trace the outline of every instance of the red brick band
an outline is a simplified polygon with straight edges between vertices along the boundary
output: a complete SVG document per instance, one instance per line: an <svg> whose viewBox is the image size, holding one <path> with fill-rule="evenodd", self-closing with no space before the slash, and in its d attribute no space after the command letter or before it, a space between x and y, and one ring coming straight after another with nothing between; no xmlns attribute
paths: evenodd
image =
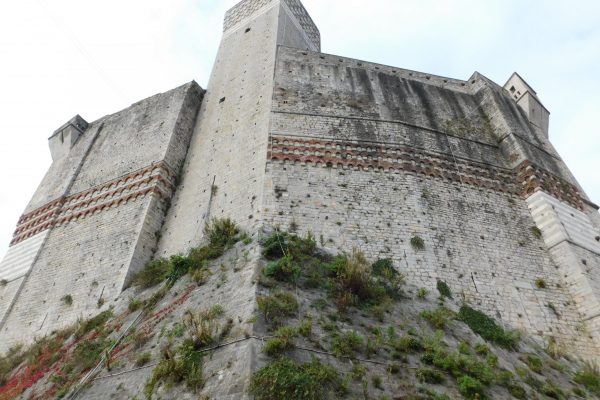
<svg viewBox="0 0 600 400"><path fill-rule="evenodd" d="M11 246L29 238L43 231L72 221L77 220L113 207L119 206L137 198L151 194L155 194L163 200L170 198L174 189L175 173L165 162L160 162L96 186L85 191L57 199L31 212L24 215L20 218L12 240Z"/></svg>
<svg viewBox="0 0 600 400"><path fill-rule="evenodd" d="M409 172L490 189L502 192L517 194L518 188L512 171L464 160L454 160L451 156L427 152L422 150L404 146L398 146L341 142L312 139L304 139L284 137L273 137L271 143L268 157L273 161L290 162L298 162L309 165L322 166L345 169L370 170L384 172Z"/></svg>
<svg viewBox="0 0 600 400"><path fill-rule="evenodd" d="M537 191L544 191L556 198L578 209L583 209L583 201L577 188L573 185L529 161L524 161L514 170L496 167L486 164L460 159L455 159L448 155L429 152L411 147L365 143L278 136L273 136L269 148L268 157L271 161L297 163L324 167L385 172L391 173L403 171L493 190L527 197Z"/></svg>
<svg viewBox="0 0 600 400"><path fill-rule="evenodd" d="M583 201L579 191L576 187L565 180L528 161L525 161L517 167L517 173L518 181L521 183L523 196L528 197L537 191L544 191L553 197L578 209L583 211Z"/></svg>

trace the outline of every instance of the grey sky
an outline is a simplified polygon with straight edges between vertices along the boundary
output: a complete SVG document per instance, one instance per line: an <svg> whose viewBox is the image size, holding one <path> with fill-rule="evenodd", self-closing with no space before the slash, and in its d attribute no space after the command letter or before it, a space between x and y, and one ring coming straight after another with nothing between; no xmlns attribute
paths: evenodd
<svg viewBox="0 0 600 400"><path fill-rule="evenodd" d="M205 88L220 38L223 13L238 0L106 0L102 1L68 0L21 0L0 3L0 168L2 180L0 187L0 257L4 254L20 215L51 162L46 140L54 130L77 113L89 121L124 108L134 102L194 79ZM513 71L518 71L535 89L546 107L551 111L550 134L552 141L593 201L600 202L600 134L596 120L600 112L600 2L593 0L570 1L538 0L523 1L505 0L303 0L321 32L324 52L467 80L475 69L500 84L504 83Z"/></svg>

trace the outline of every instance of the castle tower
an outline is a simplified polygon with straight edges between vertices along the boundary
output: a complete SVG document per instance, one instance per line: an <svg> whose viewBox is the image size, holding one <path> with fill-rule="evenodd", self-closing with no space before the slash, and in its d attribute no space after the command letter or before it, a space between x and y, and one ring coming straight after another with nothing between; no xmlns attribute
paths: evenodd
<svg viewBox="0 0 600 400"><path fill-rule="evenodd" d="M73 324L79 318L86 319L109 307L130 280L132 275L150 261L156 246L156 238L161 228L167 204L173 193L179 172L185 158L203 92L196 82L133 104L130 108L88 124L82 117L76 116L56 131L48 140L53 163L19 221L10 247L0 266L0 353L19 343L26 343Z"/></svg>
<svg viewBox="0 0 600 400"><path fill-rule="evenodd" d="M263 189L274 83L273 78L279 45L317 53L320 49L320 33L300 2L296 0L244 0L227 12L224 22L223 36L190 147L190 154L185 166L180 188L174 198L172 207L167 218L159 248L159 255L167 255L188 250L200 242L204 225L212 217L230 217L239 222L244 228L253 229L259 226L262 216Z"/></svg>

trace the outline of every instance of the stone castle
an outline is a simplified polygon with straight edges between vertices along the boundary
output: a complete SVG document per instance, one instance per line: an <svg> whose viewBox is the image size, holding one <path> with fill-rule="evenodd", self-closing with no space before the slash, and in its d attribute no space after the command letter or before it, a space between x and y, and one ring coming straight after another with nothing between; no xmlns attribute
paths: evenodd
<svg viewBox="0 0 600 400"><path fill-rule="evenodd" d="M361 247L369 258L390 257L412 283L431 288L442 279L466 300L509 326L543 338L553 337L580 355L600 356L600 215L548 139L549 113L534 90L516 72L502 87L476 72L468 80L458 80L321 53L319 31L299 0L244 0L226 13L223 36L207 91L193 82L141 101L127 109L89 123L78 115L54 132L49 141L53 163L19 221L10 248L0 266L0 352L94 315L127 287L133 275L153 258L183 253L202 242L203 226L213 217L230 217L253 234L265 227L296 228L300 233L312 232L325 248L342 252ZM416 237L423 239L424 250L416 252L409 242ZM75 300L69 308L62 301L67 294Z"/></svg>

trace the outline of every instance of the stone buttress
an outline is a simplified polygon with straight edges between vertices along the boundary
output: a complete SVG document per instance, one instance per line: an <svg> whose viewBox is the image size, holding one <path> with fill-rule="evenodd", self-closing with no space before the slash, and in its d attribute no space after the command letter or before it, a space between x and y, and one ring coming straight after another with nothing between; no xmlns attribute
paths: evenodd
<svg viewBox="0 0 600 400"><path fill-rule="evenodd" d="M184 86L139 102L127 109L89 124L77 116L62 127L49 139L53 163L18 223L11 246L0 266L0 279L4 280L0 288L0 352L20 342L27 342L74 323L79 318L88 318L109 307L112 300L119 295L132 276L152 258L167 206L174 191L180 169L186 155L193 127L204 91L193 82Z"/></svg>

